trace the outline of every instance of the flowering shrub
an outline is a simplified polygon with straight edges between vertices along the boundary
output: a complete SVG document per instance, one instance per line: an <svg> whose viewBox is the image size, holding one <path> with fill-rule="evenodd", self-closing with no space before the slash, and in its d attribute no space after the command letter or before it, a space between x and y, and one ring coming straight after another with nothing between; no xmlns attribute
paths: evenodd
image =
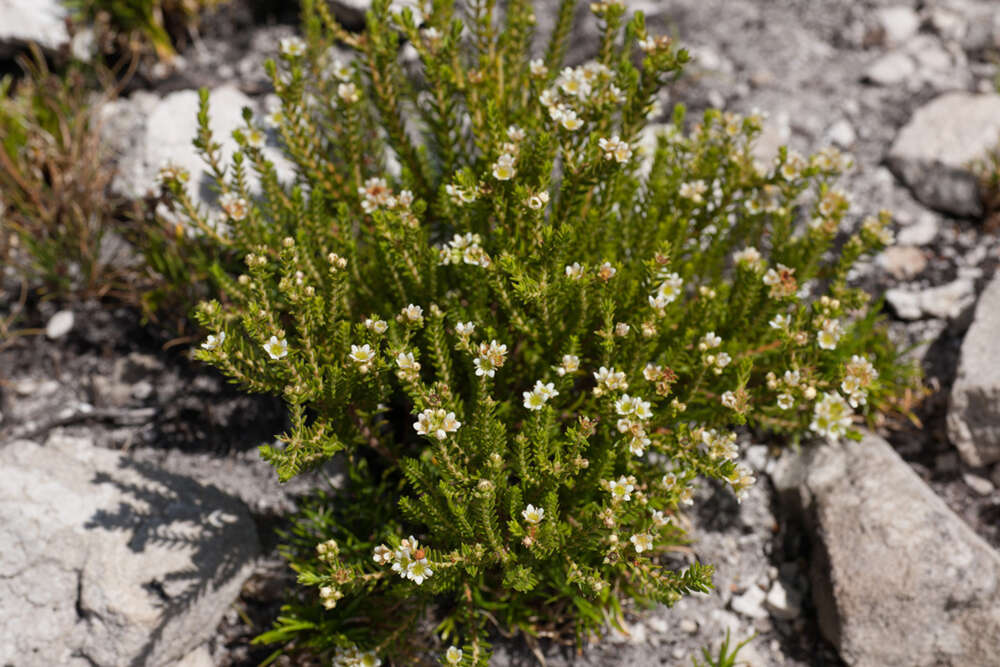
<svg viewBox="0 0 1000 667"><path fill-rule="evenodd" d="M490 2L473 2L460 14L448 1L398 13L375 1L364 34L345 33L320 3L304 2L306 40L287 39L269 70L282 106L235 133L242 149L224 166L202 110L198 144L218 182L221 211L200 212L186 195L185 174L167 167L161 179L194 229L245 260L246 274L218 277L228 303L204 302L197 316L210 333L197 354L250 391L280 393L288 403L291 428L263 452L283 481L338 454L346 474L335 495L320 494L301 512L285 548L304 588L263 640L333 660L338 665L412 664L430 656L446 665L486 665L489 629L582 638L620 620L622 599L671 604L688 592L709 589L712 567L668 557L685 538L677 513L692 501L697 478L717 479L716 490L742 496L755 479L739 458L737 426L784 434L850 438L859 416L885 406L908 379L863 293L846 285L855 260L890 241L887 214L866 220L851 236L838 236L849 204L833 184L846 159L832 149L808 158L783 150L773 164L756 164L750 150L761 119L709 111L686 134L683 109L648 143L642 138L661 88L679 73L688 56L615 3L594 4L603 31L597 60L573 68L560 65L575 3L566 0L543 58L529 59L533 17L526 0L513 0L500 18ZM259 148L277 140L296 167L295 183L283 184ZM419 67L405 67L398 56L403 39L414 49ZM351 62L334 58L334 41L354 51Z"/></svg>

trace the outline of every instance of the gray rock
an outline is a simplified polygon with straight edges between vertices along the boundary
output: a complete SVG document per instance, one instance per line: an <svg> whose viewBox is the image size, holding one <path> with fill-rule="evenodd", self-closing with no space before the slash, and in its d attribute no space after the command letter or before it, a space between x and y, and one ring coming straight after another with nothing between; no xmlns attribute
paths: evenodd
<svg viewBox="0 0 1000 667"><path fill-rule="evenodd" d="M766 597L766 593L756 585L752 585L742 594L733 597L731 604L732 609L738 613L749 618L760 619L768 617L768 611L764 608L764 604Z"/></svg>
<svg viewBox="0 0 1000 667"><path fill-rule="evenodd" d="M988 149L996 144L1000 135L1000 95L956 92L943 95L919 109L898 134L888 154L889 165L901 180L911 189L918 200L935 209L961 216L981 216L983 210L976 179L970 169L970 163L981 158Z"/></svg>
<svg viewBox="0 0 1000 667"><path fill-rule="evenodd" d="M963 277L943 285L929 288L917 292L896 288L888 289L885 294L886 300L900 319L915 320L925 317L952 320L961 320L969 311L975 302L975 286L971 279Z"/></svg>
<svg viewBox="0 0 1000 667"><path fill-rule="evenodd" d="M878 27L884 36L884 41L890 45L901 44L917 33L921 22L917 12L910 6L897 5L878 9L875 13L875 17Z"/></svg>
<svg viewBox="0 0 1000 667"><path fill-rule="evenodd" d="M788 144L791 138L791 125L789 115L783 111L769 116L764 120L761 132L758 136L752 148L752 157L766 167L771 167L779 153L780 147Z"/></svg>
<svg viewBox="0 0 1000 667"><path fill-rule="evenodd" d="M896 51L892 51L881 56L871 63L865 72L864 79L873 84L884 86L894 86L910 79L916 73L916 64L907 54Z"/></svg>
<svg viewBox="0 0 1000 667"><path fill-rule="evenodd" d="M915 320L920 319L923 313L920 307L920 301L918 293L908 291L898 288L892 288L886 291L885 296L886 300L898 318L905 320Z"/></svg>
<svg viewBox="0 0 1000 667"><path fill-rule="evenodd" d="M45 328L45 334L49 339L54 340L63 337L71 331L74 325L74 313L69 310L61 310L52 315L48 321Z"/></svg>
<svg viewBox="0 0 1000 667"><path fill-rule="evenodd" d="M56 0L0 0L0 58L8 58L29 43L34 43L44 49L54 51L69 43L69 36L66 26L67 11L63 3Z"/></svg>
<svg viewBox="0 0 1000 667"><path fill-rule="evenodd" d="M29 441L8 441L0 446L0 545L0 663L24 667L60 665L172 665L211 638L226 608L235 600L259 550L255 526L244 506L220 491L130 460L115 452L95 447L89 439L53 436L44 447Z"/></svg>
<svg viewBox="0 0 1000 667"><path fill-rule="evenodd" d="M916 247L905 245L894 245L885 249L876 259L877 263L890 274L898 279L910 278L922 272L927 267L927 261L923 251Z"/></svg>
<svg viewBox="0 0 1000 667"><path fill-rule="evenodd" d="M926 25L934 32L941 37L948 40L961 42L967 33L968 27L966 18L962 12L946 7L931 7L925 14Z"/></svg>
<svg viewBox="0 0 1000 667"><path fill-rule="evenodd" d="M970 279L959 278L947 284L923 290L920 294L920 307L924 314L933 317L943 319L955 319L960 317L964 311L975 303L975 285Z"/></svg>
<svg viewBox="0 0 1000 667"><path fill-rule="evenodd" d="M857 135L854 128L848 120L844 119L843 118L831 125L826 134L826 139L831 143L843 149L848 149L852 147L857 139Z"/></svg>
<svg viewBox="0 0 1000 667"><path fill-rule="evenodd" d="M212 205L217 200L204 164L191 143L197 131L198 92L194 90L184 90L169 94L161 99L147 93L138 94L106 104L101 111L103 136L118 157L116 176L112 183L113 192L129 198L140 198L156 190L156 176L161 167L170 164L186 169L190 174L188 191L196 205ZM262 110L260 105L233 86L225 85L210 92L210 125L214 140L221 144L222 161L227 164L237 147L231 132L246 127L242 117L243 108L248 107L260 116ZM274 162L280 181L287 182L294 177L294 168L270 138L263 150L265 157ZM259 188L255 177L250 177L251 190Z"/></svg>
<svg viewBox="0 0 1000 667"><path fill-rule="evenodd" d="M768 612L776 618L787 620L798 618L801 614L801 596L797 591L778 579L774 581L765 599L765 606Z"/></svg>
<svg viewBox="0 0 1000 667"><path fill-rule="evenodd" d="M983 496L988 496L993 493L994 489L993 483L989 479L970 473L966 473L961 476L963 480L976 494Z"/></svg>
<svg viewBox="0 0 1000 667"><path fill-rule="evenodd" d="M819 444L799 457L783 456L773 479L789 508L805 519L815 555L810 575L821 631L836 647L847 664L858 667L962 665L991 665L1000 651L1000 555L952 512L882 438L869 434L859 443Z"/></svg>
<svg viewBox="0 0 1000 667"><path fill-rule="evenodd" d="M981 295L975 311L974 319L963 340L957 376L950 396L947 419L948 436L965 462L973 466L981 466L1000 461L1000 335L1000 276L994 276Z"/></svg>
<svg viewBox="0 0 1000 667"><path fill-rule="evenodd" d="M910 224L900 228L896 235L897 242L902 245L922 246L932 243L936 238L939 232L939 225L937 217L933 213L925 212Z"/></svg>
<svg viewBox="0 0 1000 667"><path fill-rule="evenodd" d="M212 667L216 664L212 657L211 651L204 645L199 647L184 657L174 665L177 667Z"/></svg>

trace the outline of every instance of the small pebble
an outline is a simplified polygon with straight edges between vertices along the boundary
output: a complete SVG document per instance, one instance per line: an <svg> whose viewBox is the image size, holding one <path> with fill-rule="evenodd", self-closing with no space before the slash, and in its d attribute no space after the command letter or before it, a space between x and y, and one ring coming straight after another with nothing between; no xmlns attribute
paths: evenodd
<svg viewBox="0 0 1000 667"><path fill-rule="evenodd" d="M757 619L767 618L768 614L767 610L763 606L766 596L765 592L756 586L751 586L746 592L741 595L733 597L731 604L733 610L747 617Z"/></svg>
<svg viewBox="0 0 1000 667"><path fill-rule="evenodd" d="M693 620L685 618L680 621L679 626L681 630L689 634L693 634L697 633L698 629L698 624Z"/></svg>
<svg viewBox="0 0 1000 667"><path fill-rule="evenodd" d="M793 589L787 588L781 580L775 580L767 595L765 605L768 611L776 618L790 620L798 617L801 613L801 603L799 594Z"/></svg>
<svg viewBox="0 0 1000 667"><path fill-rule="evenodd" d="M983 496L987 496L993 493L995 487L990 480L975 474L965 473L962 476L964 482L977 494Z"/></svg>
<svg viewBox="0 0 1000 667"><path fill-rule="evenodd" d="M62 310L55 313L49 320L45 329L46 336L51 340L55 340L64 336L70 332L74 325L75 317L73 312L69 310Z"/></svg>

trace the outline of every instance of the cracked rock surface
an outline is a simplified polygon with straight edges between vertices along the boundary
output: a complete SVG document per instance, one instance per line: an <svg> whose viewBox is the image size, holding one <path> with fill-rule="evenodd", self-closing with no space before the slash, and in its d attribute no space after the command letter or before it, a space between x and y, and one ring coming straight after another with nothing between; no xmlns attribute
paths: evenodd
<svg viewBox="0 0 1000 667"><path fill-rule="evenodd" d="M775 476L776 483L800 508L813 543L810 576L821 632L835 645L846 662L856 667L963 665L992 665L1000 653L1000 554L974 532L914 473L885 440L870 434L861 441L822 445L810 450L802 457L785 457Z"/></svg>
<svg viewBox="0 0 1000 667"><path fill-rule="evenodd" d="M43 445L21 439L0 444L0 545L0 664L22 667L108 665L174 665L212 637L227 605L237 596L259 550L256 529L243 504L212 487L128 459L112 451L96 447L90 439L53 436Z"/></svg>

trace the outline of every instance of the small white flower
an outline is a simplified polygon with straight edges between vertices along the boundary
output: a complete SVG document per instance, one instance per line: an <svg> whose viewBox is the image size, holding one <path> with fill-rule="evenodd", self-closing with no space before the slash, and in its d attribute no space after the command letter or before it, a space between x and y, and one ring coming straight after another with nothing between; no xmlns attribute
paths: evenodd
<svg viewBox="0 0 1000 667"><path fill-rule="evenodd" d="M627 394L623 394L615 403L616 412L620 415L625 416L633 414L636 408L636 399Z"/></svg>
<svg viewBox="0 0 1000 667"><path fill-rule="evenodd" d="M613 159L619 163L626 163L632 156L633 152L629 144L621 140L618 135L614 135L611 139L601 138L598 143L600 148L604 154L604 159L609 160Z"/></svg>
<svg viewBox="0 0 1000 667"><path fill-rule="evenodd" d="M598 269L598 276L606 282L615 276L618 270L609 262L605 261L600 266Z"/></svg>
<svg viewBox="0 0 1000 667"><path fill-rule="evenodd" d="M319 590L320 599L325 609L335 609L337 601L343 597L343 593L338 589L328 586L322 586Z"/></svg>
<svg viewBox="0 0 1000 667"><path fill-rule="evenodd" d="M608 485L613 501L629 501L631 498L631 494L635 487L628 478L622 476L617 480L609 480Z"/></svg>
<svg viewBox="0 0 1000 667"><path fill-rule="evenodd" d="M714 331L708 331L702 338L698 346L699 350L704 351L716 348L720 346L722 341L721 337L717 336Z"/></svg>
<svg viewBox="0 0 1000 667"><path fill-rule="evenodd" d="M727 391L722 394L721 399L721 403L726 407L735 410L737 409L737 400L733 391Z"/></svg>
<svg viewBox="0 0 1000 667"><path fill-rule="evenodd" d="M266 140L265 134L259 129L255 127L251 127L245 131L244 138L249 146L256 149L261 149L264 147Z"/></svg>
<svg viewBox="0 0 1000 667"><path fill-rule="evenodd" d="M583 123L574 110L566 110L561 115L559 121L563 128L569 131L575 131L582 127Z"/></svg>
<svg viewBox="0 0 1000 667"><path fill-rule="evenodd" d="M265 352L269 355L271 359L276 360L280 359L286 356L288 352L288 348L287 341L283 338L279 340L276 336L272 335L268 341L264 345Z"/></svg>
<svg viewBox="0 0 1000 667"><path fill-rule="evenodd" d="M409 352L400 352L396 357L396 362L400 369L404 371L413 372L419 371L421 367L420 363L416 361L413 354Z"/></svg>
<svg viewBox="0 0 1000 667"><path fill-rule="evenodd" d="M615 335L621 337L626 336L630 331L631 326L626 323L617 323L615 327Z"/></svg>
<svg viewBox="0 0 1000 667"><path fill-rule="evenodd" d="M219 197L219 204L225 214L234 221L241 221L246 217L249 211L249 205L246 199L232 192L227 192Z"/></svg>
<svg viewBox="0 0 1000 667"><path fill-rule="evenodd" d="M507 348L506 344L500 344L496 340L492 340L489 344L481 343L478 352L478 356L474 361L476 376L487 376L491 378L495 376L495 370L504 364L507 352Z"/></svg>
<svg viewBox="0 0 1000 667"><path fill-rule="evenodd" d="M373 555L373 559L376 564L382 565L390 563L393 559L393 553L389 548L384 545L379 545L374 548Z"/></svg>
<svg viewBox="0 0 1000 667"><path fill-rule="evenodd" d="M376 355L369 344L365 344L361 346L355 345L351 345L351 351L349 355L350 359L356 363L363 366L370 364Z"/></svg>
<svg viewBox="0 0 1000 667"><path fill-rule="evenodd" d="M359 101L360 97L360 92L357 86L352 82L346 82L338 85L337 93L341 100L348 104L353 104Z"/></svg>
<svg viewBox="0 0 1000 667"><path fill-rule="evenodd" d="M526 522L535 525L541 522L545 513L543 508L535 508L532 504L528 504L522 512L522 516Z"/></svg>
<svg viewBox="0 0 1000 667"><path fill-rule="evenodd" d="M378 334L384 333L388 329L388 324L384 320L371 318L366 318L364 322L365 327L373 331Z"/></svg>
<svg viewBox="0 0 1000 667"><path fill-rule="evenodd" d="M559 392L554 387L554 383L543 383L540 381L536 381L535 385L533 390L546 398L547 400L559 395Z"/></svg>
<svg viewBox="0 0 1000 667"><path fill-rule="evenodd" d="M526 134L524 130L515 125L510 125L507 130L507 135L509 139L513 142L518 143L522 142L526 138Z"/></svg>
<svg viewBox="0 0 1000 667"><path fill-rule="evenodd" d="M651 404L649 401L645 401L635 396L634 401L634 405L635 405L633 414L640 420L648 420L652 418L653 414L651 408Z"/></svg>
<svg viewBox="0 0 1000 667"><path fill-rule="evenodd" d="M296 36L285 38L280 39L280 52L287 57L296 58L301 56L305 53L306 45L302 39Z"/></svg>
<svg viewBox="0 0 1000 667"><path fill-rule="evenodd" d="M602 366L593 374L597 383L599 389L611 391L618 390L625 391L628 387L628 383L624 372L616 371L614 367L608 368Z"/></svg>
<svg viewBox="0 0 1000 667"><path fill-rule="evenodd" d="M216 334L207 336L205 341L202 343L201 347L206 350L215 350L224 343L226 336L225 331L221 331Z"/></svg>
<svg viewBox="0 0 1000 667"><path fill-rule="evenodd" d="M659 528L663 527L669 523L669 518L666 517L661 510L654 510L651 512L651 516L654 526Z"/></svg>
<svg viewBox="0 0 1000 667"><path fill-rule="evenodd" d="M557 370L557 375L562 376L574 373L579 370L580 359L575 355L564 355L562 359L562 363Z"/></svg>
<svg viewBox="0 0 1000 667"><path fill-rule="evenodd" d="M820 330L817 334L817 339L819 347L826 350L834 350L843 332L839 321L835 319L825 319Z"/></svg>
<svg viewBox="0 0 1000 667"><path fill-rule="evenodd" d="M653 549L653 540L651 535L647 533L641 533L639 534L635 534L631 536L630 540L634 547L636 553L640 553Z"/></svg>
<svg viewBox="0 0 1000 667"><path fill-rule="evenodd" d="M475 201L478 195L478 193L475 188L468 190L460 186L449 184L445 186L446 193L453 204L458 205L464 205Z"/></svg>
<svg viewBox="0 0 1000 667"><path fill-rule="evenodd" d="M715 361L716 369L720 370L724 368L730 364L732 360L730 355L725 352L719 352L715 357Z"/></svg>
<svg viewBox="0 0 1000 667"><path fill-rule="evenodd" d="M402 310L402 318L410 322L417 323L423 321L423 311L421 306L410 304Z"/></svg>
<svg viewBox="0 0 1000 667"><path fill-rule="evenodd" d="M501 155L493 166L492 171L494 178L501 181L506 181L512 179L516 174L516 170L514 166L515 160L514 156L507 154Z"/></svg>
<svg viewBox="0 0 1000 667"><path fill-rule="evenodd" d="M789 326L790 322L790 316L782 314L778 314L773 318L769 322L769 326L774 329L785 329Z"/></svg>
<svg viewBox="0 0 1000 667"><path fill-rule="evenodd" d="M347 264L347 260L336 253L330 253L327 257L328 262L331 264L331 270L338 269L342 269L346 268Z"/></svg>
<svg viewBox="0 0 1000 667"><path fill-rule="evenodd" d="M475 324L471 322L458 322L456 325L456 332L459 336L463 336L463 337L471 335L475 329Z"/></svg>
<svg viewBox="0 0 1000 667"><path fill-rule="evenodd" d="M463 650L455 646L450 646L445 653L445 659L448 664L456 666L459 665L463 657Z"/></svg>
<svg viewBox="0 0 1000 667"><path fill-rule="evenodd" d="M741 264L758 271L763 265L763 264L760 252L755 247L748 247L739 251L734 254L734 260L737 264Z"/></svg>
<svg viewBox="0 0 1000 667"><path fill-rule="evenodd" d="M565 267L565 273L567 277L573 280L577 280L581 278L584 270L582 266L579 263L575 262L574 263Z"/></svg>
<svg viewBox="0 0 1000 667"><path fill-rule="evenodd" d="M544 191L540 191L539 193L530 197L528 201L528 207L533 210L540 210L548 204L550 198L548 192Z"/></svg>
<svg viewBox="0 0 1000 667"><path fill-rule="evenodd" d="M844 399L839 394L835 393L824 393L815 406L813 419L810 425L811 430L831 440L835 440L846 433L852 422L852 413Z"/></svg>
<svg viewBox="0 0 1000 667"><path fill-rule="evenodd" d="M643 376L647 381L652 382L657 380L662 372L662 367L656 364L651 363L647 363L643 371Z"/></svg>
<svg viewBox="0 0 1000 667"><path fill-rule="evenodd" d="M683 183L679 189L679 195L695 204L701 204L704 200L703 196L708 188L707 184L701 180L697 180L687 183Z"/></svg>
<svg viewBox="0 0 1000 667"><path fill-rule="evenodd" d="M671 273L666 275L657 289L656 296L657 301L661 303L668 304L674 301L681 294L683 285L683 279L676 273Z"/></svg>
<svg viewBox="0 0 1000 667"><path fill-rule="evenodd" d="M456 420L454 412L447 412L443 409L427 408L418 415L418 421L414 423L414 427L418 434L435 437L439 440L444 440L448 433L457 431L462 423Z"/></svg>
<svg viewBox="0 0 1000 667"><path fill-rule="evenodd" d="M777 404L780 409L784 410L788 410L794 407L794 399L792 395L787 393L783 393L778 395L777 400Z"/></svg>
<svg viewBox="0 0 1000 667"><path fill-rule="evenodd" d="M331 70L335 77L342 82L346 82L350 80L352 72L349 64L337 58L332 61Z"/></svg>
<svg viewBox="0 0 1000 667"><path fill-rule="evenodd" d="M643 431L632 438L629 443L629 448L631 453L636 456L642 456L645 450L651 443L650 439Z"/></svg>
<svg viewBox="0 0 1000 667"><path fill-rule="evenodd" d="M496 367L488 358L479 357L475 359L474 358L475 374L480 377L486 376L491 378L495 377L495 373Z"/></svg>
<svg viewBox="0 0 1000 667"><path fill-rule="evenodd" d="M540 393L533 391L525 391L523 394L523 404L525 408L534 411L538 411L542 409L547 401L547 399Z"/></svg>
<svg viewBox="0 0 1000 667"><path fill-rule="evenodd" d="M411 560L407 567L406 574L407 578L419 585L433 574L433 571L428 563L426 558L417 559Z"/></svg>

